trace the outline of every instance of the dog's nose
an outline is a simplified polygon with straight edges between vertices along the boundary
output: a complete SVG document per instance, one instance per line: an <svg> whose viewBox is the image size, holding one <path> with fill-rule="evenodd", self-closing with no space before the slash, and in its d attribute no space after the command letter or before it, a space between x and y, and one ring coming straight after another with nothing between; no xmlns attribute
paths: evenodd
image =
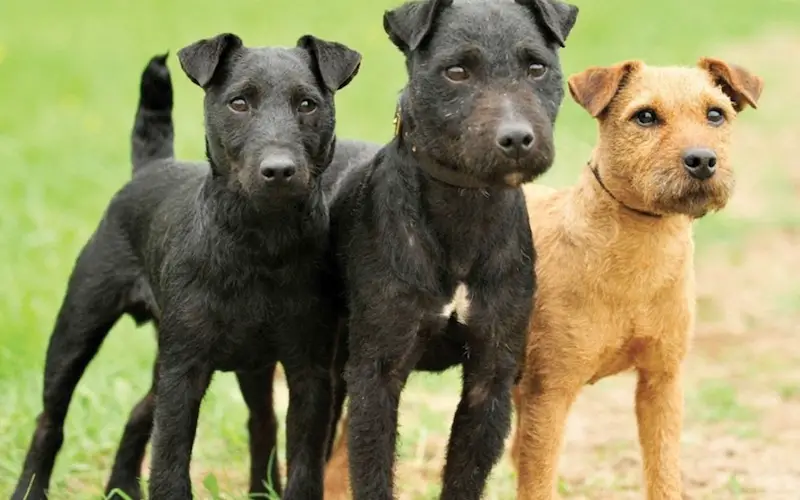
<svg viewBox="0 0 800 500"><path fill-rule="evenodd" d="M504 154L513 158L519 158L531 151L534 143L534 135L531 125L524 123L516 122L514 123L504 124L499 127L496 139L497 144Z"/></svg>
<svg viewBox="0 0 800 500"><path fill-rule="evenodd" d="M261 162L260 169L261 174L267 182L277 184L289 182L296 172L296 167L292 159L286 156L275 156L267 158Z"/></svg>
<svg viewBox="0 0 800 500"><path fill-rule="evenodd" d="M716 168L717 158L715 152L709 149L701 148L691 148L683 151L683 160L684 166L688 173L693 177L700 180L706 180L714 175Z"/></svg>

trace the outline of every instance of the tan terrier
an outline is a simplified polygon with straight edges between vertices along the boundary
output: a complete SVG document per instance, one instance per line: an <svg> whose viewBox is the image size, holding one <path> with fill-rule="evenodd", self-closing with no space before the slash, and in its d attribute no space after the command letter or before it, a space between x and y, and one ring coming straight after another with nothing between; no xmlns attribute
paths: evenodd
<svg viewBox="0 0 800 500"><path fill-rule="evenodd" d="M676 500L682 497L679 451L682 416L681 366L692 334L695 313L692 220L725 206L735 186L729 156L732 121L748 105L755 108L763 86L762 80L742 68L716 59L702 58L696 68L650 67L639 61L627 61L614 66L591 68L568 79L571 96L599 122L599 141L577 184L562 191L530 184L524 187L537 256L536 268L538 286L523 376L514 393L518 421L511 452L518 473L518 500L548 500L554 498L559 454L568 411L583 386L632 368L638 373L635 403L648 500ZM346 435L341 435L326 473L326 500L347 499Z"/></svg>
<svg viewBox="0 0 800 500"><path fill-rule="evenodd" d="M518 500L546 500L554 497L558 460L567 414L583 385L632 368L638 373L635 404L648 500L680 499L682 495L679 450L682 416L681 366L693 331L695 311L692 221L727 205L735 181L729 158L733 119L748 105L755 108L764 82L740 67L704 57L696 68L649 67L639 61L629 61L607 68L591 68L568 79L571 96L599 122L599 141L576 186L558 191L532 185L524 186L537 255L536 270L539 282L522 380L514 390L517 410L517 431L512 452L518 469Z"/></svg>

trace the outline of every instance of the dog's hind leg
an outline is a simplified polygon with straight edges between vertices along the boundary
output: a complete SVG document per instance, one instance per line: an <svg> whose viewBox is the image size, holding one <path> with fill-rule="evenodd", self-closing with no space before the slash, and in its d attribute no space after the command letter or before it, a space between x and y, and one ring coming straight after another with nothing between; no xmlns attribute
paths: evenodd
<svg viewBox="0 0 800 500"><path fill-rule="evenodd" d="M265 496L268 492L265 482L278 494L282 492L277 445L278 424L274 409L273 392L273 385L275 370L274 364L265 370L254 372L237 372L236 376L244 399L249 410L248 428L251 466L250 475L250 487L249 491L251 495Z"/></svg>
<svg viewBox="0 0 800 500"><path fill-rule="evenodd" d="M340 432L337 437L325 469L324 496L324 500L348 500L350 497L349 466L349 462L347 450L349 438L348 437L348 422L349 418L345 414L340 426Z"/></svg>
<svg viewBox="0 0 800 500"><path fill-rule="evenodd" d="M519 385L515 385L512 390L512 396L513 408L515 409L514 426L510 455L512 466L516 470L518 465L520 450L521 429L520 425L521 421L520 409L521 411L521 397Z"/></svg>
<svg viewBox="0 0 800 500"><path fill-rule="evenodd" d="M141 474L143 460L147 444L150 440L153 424L153 417L155 402L155 390L158 374L158 360L156 360L153 367L153 376L151 389L136 405L131 412L119 445L106 489L107 498L117 500L125 498L116 494L111 495L112 491L122 491L130 500L138 500L142 498L141 488L139 478Z"/></svg>
<svg viewBox="0 0 800 500"><path fill-rule="evenodd" d="M120 259L119 249L107 250L95 243L101 239L94 238L82 251L70 278L67 291L50 338L45 361L43 398L43 410L38 416L36 426L12 500L44 500L49 483L56 456L63 442L63 426L74 390L88 364L95 355L108 332L125 310L126 296L133 285L132 275Z"/></svg>
<svg viewBox="0 0 800 500"><path fill-rule="evenodd" d="M326 463L330 460L334 449L337 436L337 428L341 419L347 394L347 386L344 377L344 371L349 354L348 342L347 319L340 319L337 331L337 345L332 366L333 392L333 412L331 424L328 437L328 442L325 454Z"/></svg>

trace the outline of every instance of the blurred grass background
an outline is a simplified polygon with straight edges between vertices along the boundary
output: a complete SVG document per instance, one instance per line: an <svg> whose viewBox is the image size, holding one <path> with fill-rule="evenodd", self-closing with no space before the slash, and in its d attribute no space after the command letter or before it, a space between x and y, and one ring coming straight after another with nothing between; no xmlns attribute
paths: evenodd
<svg viewBox="0 0 800 500"><path fill-rule="evenodd" d="M344 42L365 55L360 75L337 97L339 136L384 142L390 137L395 97L405 81L403 61L383 32L380 15L398 2L387 0L294 0L290 2L181 0L100 1L2 0L0 8L0 248L0 496L11 494L39 409L44 348L76 254L94 228L110 196L129 178L129 133L137 100L139 73L150 56L169 48L176 92L176 150L181 158L203 157L201 91L184 78L173 55L178 47L225 30L238 33L248 45L292 45L304 32ZM737 123L739 189L730 210L704 219L697 225L700 320L697 351L689 361L687 393L686 471L690 498L795 498L800 476L789 457L800 423L781 419L800 400L800 368L796 330L800 300L797 270L800 263L800 175L796 159L800 129L796 113L800 75L800 2L794 0L735 1L725 0L574 0L582 12L562 54L565 73L639 57L652 64L693 64L702 55L726 56L760 73L767 81L761 109L747 111ZM127 413L149 385L155 343L153 334L124 318L113 331L75 393L52 485L52 499L96 498L101 492ZM562 493L571 498L641 498L629 380L602 382L577 407L565 451ZM400 476L403 498L435 498L444 445L459 389L457 370L442 376L415 375L404 396ZM218 374L203 405L193 467L198 494L206 499L201 479L212 472L230 499L246 491L247 452L245 408L231 374ZM560 186L572 181L594 142L594 124L567 96L557 125L557 164L542 181ZM495 499L513 498L513 476L505 460L497 469L487 497ZM732 454L714 446L728 442L735 458L709 469L706 453Z"/></svg>

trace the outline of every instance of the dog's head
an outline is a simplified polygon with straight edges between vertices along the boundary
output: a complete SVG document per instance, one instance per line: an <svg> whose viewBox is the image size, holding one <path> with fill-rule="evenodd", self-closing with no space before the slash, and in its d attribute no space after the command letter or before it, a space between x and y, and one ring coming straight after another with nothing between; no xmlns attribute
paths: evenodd
<svg viewBox="0 0 800 500"><path fill-rule="evenodd" d="M639 61L628 61L609 67L591 68L569 78L569 89L575 100L599 121L599 142L596 152L601 177L608 187L621 202L638 209L660 214L682 214L697 217L726 206L733 189L734 178L730 162L731 125L738 113L748 106L755 108L763 87L763 80L738 66L715 59L703 58L695 68L669 67L650 67Z"/></svg>
<svg viewBox="0 0 800 500"><path fill-rule="evenodd" d="M255 199L279 199L286 195L303 195L308 192L311 181L330 161L334 139L335 116L334 93L348 84L357 73L361 59L360 54L339 43L325 41L309 35L300 38L294 48L246 48L238 36L227 33L193 43L177 52L181 66L190 80L205 90L204 106L207 154L215 175L225 177L229 187Z"/></svg>
<svg viewBox="0 0 800 500"><path fill-rule="evenodd" d="M577 18L578 8L555 0L466 0L455 3L451 0L425 0L405 4L384 14L384 27L391 40L405 54L409 81L402 100L401 116L413 146L438 163L491 185L515 187L545 172L554 161L553 127L564 93L558 50L562 47Z"/></svg>

